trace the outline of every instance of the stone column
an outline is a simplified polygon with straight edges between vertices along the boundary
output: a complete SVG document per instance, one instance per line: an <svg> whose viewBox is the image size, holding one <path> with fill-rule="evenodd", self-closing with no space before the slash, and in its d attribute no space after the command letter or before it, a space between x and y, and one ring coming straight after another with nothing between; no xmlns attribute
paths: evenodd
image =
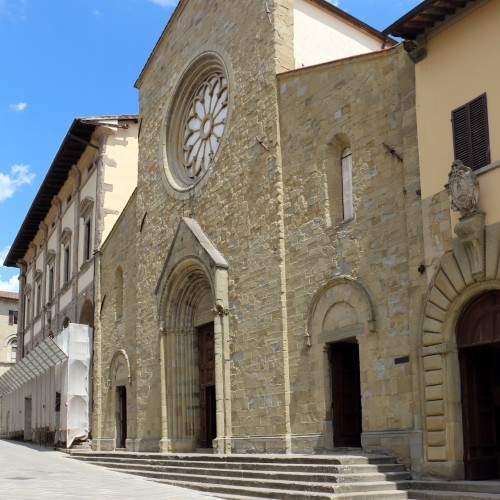
<svg viewBox="0 0 500 500"><path fill-rule="evenodd" d="M169 437L168 426L167 390L166 371L166 363L167 355L166 351L168 343L166 336L165 324L162 320L160 327L160 369L161 385L160 389L161 395L161 439L159 445L160 453L167 453L171 451L171 445Z"/></svg>

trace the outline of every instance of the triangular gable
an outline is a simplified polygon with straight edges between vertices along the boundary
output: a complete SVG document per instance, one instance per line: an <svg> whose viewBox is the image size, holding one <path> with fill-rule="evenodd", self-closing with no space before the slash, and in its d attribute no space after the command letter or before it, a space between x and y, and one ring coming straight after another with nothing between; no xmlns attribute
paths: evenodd
<svg viewBox="0 0 500 500"><path fill-rule="evenodd" d="M154 293L158 294L168 280L168 278L179 262L187 258L192 257L201 260L205 265L207 269L215 268L224 269L228 269L229 265L220 252L215 247L200 227L196 220L189 218L183 217L180 221L171 245L163 268Z"/></svg>

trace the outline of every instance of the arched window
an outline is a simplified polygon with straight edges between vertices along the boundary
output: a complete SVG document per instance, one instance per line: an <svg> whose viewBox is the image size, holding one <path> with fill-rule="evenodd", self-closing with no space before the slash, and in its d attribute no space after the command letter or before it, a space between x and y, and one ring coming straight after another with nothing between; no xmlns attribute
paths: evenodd
<svg viewBox="0 0 500 500"><path fill-rule="evenodd" d="M17 362L16 361L17 351L17 339L14 338L9 342L8 347L8 356L9 356L8 360L13 363Z"/></svg>
<svg viewBox="0 0 500 500"><path fill-rule="evenodd" d="M122 267L118 267L115 274L115 319L118 320L122 318L123 314L123 272L121 268Z"/></svg>
<svg viewBox="0 0 500 500"><path fill-rule="evenodd" d="M354 217L352 185L352 153L350 148L346 148L342 151L341 158L342 188L343 214L343 218L345 221Z"/></svg>

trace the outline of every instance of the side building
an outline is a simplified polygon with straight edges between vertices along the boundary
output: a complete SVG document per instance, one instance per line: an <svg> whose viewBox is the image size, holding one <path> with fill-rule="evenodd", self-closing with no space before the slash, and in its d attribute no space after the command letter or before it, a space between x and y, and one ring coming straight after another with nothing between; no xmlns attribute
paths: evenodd
<svg viewBox="0 0 500 500"><path fill-rule="evenodd" d="M12 367L16 361L17 351L17 336L18 314L18 294L13 292L0 291L0 376ZM2 399L0 395L0 436L5 435L5 422L2 405Z"/></svg>
<svg viewBox="0 0 500 500"><path fill-rule="evenodd" d="M18 302L19 294L12 292L0 291L0 376L16 362L17 350L18 308Z"/></svg>
<svg viewBox="0 0 500 500"><path fill-rule="evenodd" d="M94 255L110 231L137 184L137 149L138 119L134 114L80 118L74 120L29 210L5 261L6 266L18 266L20 270L20 297L17 366L1 378L4 406L10 410L9 435L44 442L62 441L68 444L74 438L86 439L90 431L91 376L89 372L94 318ZM77 359L82 363L73 363Z"/></svg>
<svg viewBox="0 0 500 500"><path fill-rule="evenodd" d="M423 448L423 475L451 479L500 479L500 265L500 207L497 188L500 184L500 68L489 55L499 51L500 2L493 0L469 1L429 0L422 3L384 31L405 39L404 46L415 63L418 139L424 232L425 268L428 284L421 314L418 341L415 345L421 371L420 399L416 402L422 414Z"/></svg>

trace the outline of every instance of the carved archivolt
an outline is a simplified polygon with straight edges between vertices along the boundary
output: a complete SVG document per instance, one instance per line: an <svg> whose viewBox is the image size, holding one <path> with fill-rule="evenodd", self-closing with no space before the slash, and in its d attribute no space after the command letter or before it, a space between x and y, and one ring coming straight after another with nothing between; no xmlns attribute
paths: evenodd
<svg viewBox="0 0 500 500"><path fill-rule="evenodd" d="M132 380L131 373L130 362L127 354L124 349L118 349L113 356L110 365L108 383L109 388L114 385L117 385L117 381L121 381L126 378L130 386Z"/></svg>
<svg viewBox="0 0 500 500"><path fill-rule="evenodd" d="M355 336L363 332L375 330L375 319L370 298L365 288L357 281L347 277L342 277L334 279L318 290L314 296L310 306L306 332L307 343L311 346L311 340L315 343L326 343L336 341Z"/></svg>
<svg viewBox="0 0 500 500"><path fill-rule="evenodd" d="M477 238L485 238L480 249L471 247L470 241L465 237L454 239L453 250L442 257L438 268L430 283L423 307L420 354L422 362L424 427L426 431L426 460L430 462L461 462L462 445L461 426L453 427L452 422L461 422L460 401L460 390L456 336L456 327L461 311L474 297L486 291L500 288L500 224L485 228L480 222L485 220L479 212L462 220L468 221L472 217L478 217L471 232ZM451 439L455 439L454 445L449 447Z"/></svg>

